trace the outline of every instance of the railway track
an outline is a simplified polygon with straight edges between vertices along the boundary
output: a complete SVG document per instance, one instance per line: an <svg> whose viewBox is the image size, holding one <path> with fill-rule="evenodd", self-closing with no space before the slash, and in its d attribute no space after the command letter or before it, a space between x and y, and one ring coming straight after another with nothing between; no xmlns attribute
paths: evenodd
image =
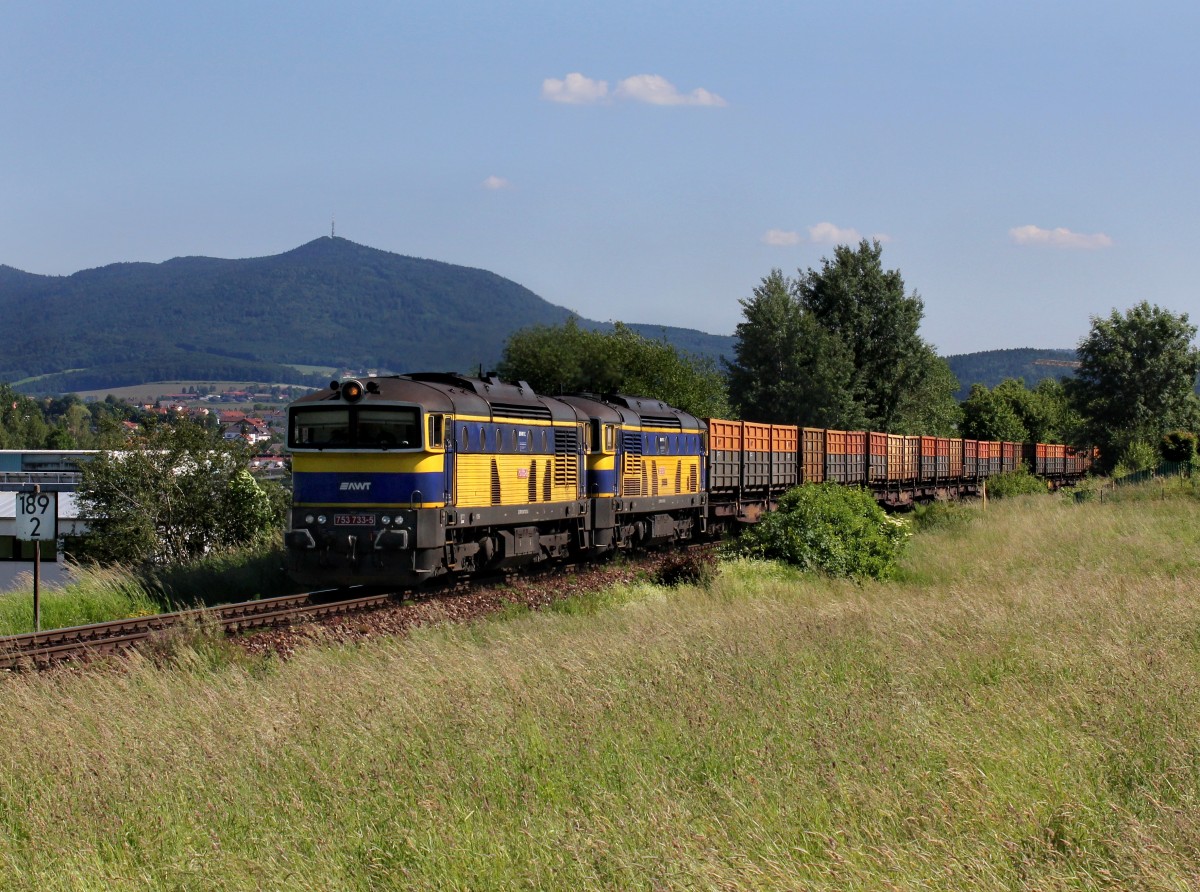
<svg viewBox="0 0 1200 892"><path fill-rule="evenodd" d="M510 571L496 575L452 578L414 590L360 594L346 598L347 590L327 590L230 604L10 636L0 637L0 670L43 669L59 663L125 651L173 629L195 626L222 630L226 635L271 630L327 619L371 612L412 599L427 602L448 596L450 602L465 600L468 594L554 574L576 574L586 568L599 566L594 562L580 563L549 563L527 568L521 573ZM681 550L707 552L715 547L713 542L690 543ZM647 552L639 560L654 561Z"/></svg>
<svg viewBox="0 0 1200 892"><path fill-rule="evenodd" d="M0 669L41 668L78 657L120 652L171 629L194 625L218 628L228 634L273 628L330 617L354 614L383 607L402 595L395 593L378 593L346 598L327 591L264 599L208 608L203 608L4 637L0 637Z"/></svg>

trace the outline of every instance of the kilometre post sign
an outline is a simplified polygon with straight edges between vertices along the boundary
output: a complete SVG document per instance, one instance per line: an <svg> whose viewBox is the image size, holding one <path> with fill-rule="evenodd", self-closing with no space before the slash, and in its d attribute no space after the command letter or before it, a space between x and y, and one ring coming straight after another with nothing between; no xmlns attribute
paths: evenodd
<svg viewBox="0 0 1200 892"><path fill-rule="evenodd" d="M56 540L57 536L57 493L21 492L16 494L16 539L30 541Z"/></svg>

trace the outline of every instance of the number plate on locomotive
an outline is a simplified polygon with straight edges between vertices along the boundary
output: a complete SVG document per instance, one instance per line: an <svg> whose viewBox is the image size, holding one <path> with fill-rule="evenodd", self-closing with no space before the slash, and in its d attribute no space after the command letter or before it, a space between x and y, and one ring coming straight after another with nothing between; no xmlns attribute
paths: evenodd
<svg viewBox="0 0 1200 892"><path fill-rule="evenodd" d="M335 514L333 520L334 526L374 526L376 522L375 514Z"/></svg>

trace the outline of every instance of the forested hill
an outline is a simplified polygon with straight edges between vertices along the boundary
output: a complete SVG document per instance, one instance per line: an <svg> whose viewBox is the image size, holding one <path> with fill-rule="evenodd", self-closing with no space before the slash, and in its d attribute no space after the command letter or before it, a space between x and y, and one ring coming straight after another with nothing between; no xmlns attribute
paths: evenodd
<svg viewBox="0 0 1200 892"><path fill-rule="evenodd" d="M26 391L85 390L154 380L229 379L302 383L313 378L291 366L323 366L403 372L428 369L465 371L495 366L509 333L532 325L562 323L571 311L549 303L521 285L487 271L391 253L326 236L277 256L238 260L186 257L159 263L119 263L62 277L34 275L0 265L0 312L6 335L0 339L0 381L19 382ZM706 356L732 355L732 337L625 321L650 338L664 337L683 350ZM604 306L589 314L606 321Z"/></svg>
<svg viewBox="0 0 1200 892"><path fill-rule="evenodd" d="M1075 350L1018 348L946 356L946 360L960 383L959 400L964 399L969 395L970 385L979 383L992 388L1006 378L1023 378L1026 385L1031 388L1044 378L1056 379L1072 375L1076 358Z"/></svg>

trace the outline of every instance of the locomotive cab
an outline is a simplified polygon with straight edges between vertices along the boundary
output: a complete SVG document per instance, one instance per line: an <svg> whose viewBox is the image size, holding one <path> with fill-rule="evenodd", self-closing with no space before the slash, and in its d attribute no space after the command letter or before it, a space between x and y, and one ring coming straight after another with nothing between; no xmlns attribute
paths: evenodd
<svg viewBox="0 0 1200 892"><path fill-rule="evenodd" d="M439 572L442 537L440 516L446 500L444 432L451 402L430 400L427 394L406 393L389 379L368 380L365 385L352 379L291 404L288 411L288 444L293 464L293 505L285 539L291 575L308 585L368 583L385 574L417 579Z"/></svg>

